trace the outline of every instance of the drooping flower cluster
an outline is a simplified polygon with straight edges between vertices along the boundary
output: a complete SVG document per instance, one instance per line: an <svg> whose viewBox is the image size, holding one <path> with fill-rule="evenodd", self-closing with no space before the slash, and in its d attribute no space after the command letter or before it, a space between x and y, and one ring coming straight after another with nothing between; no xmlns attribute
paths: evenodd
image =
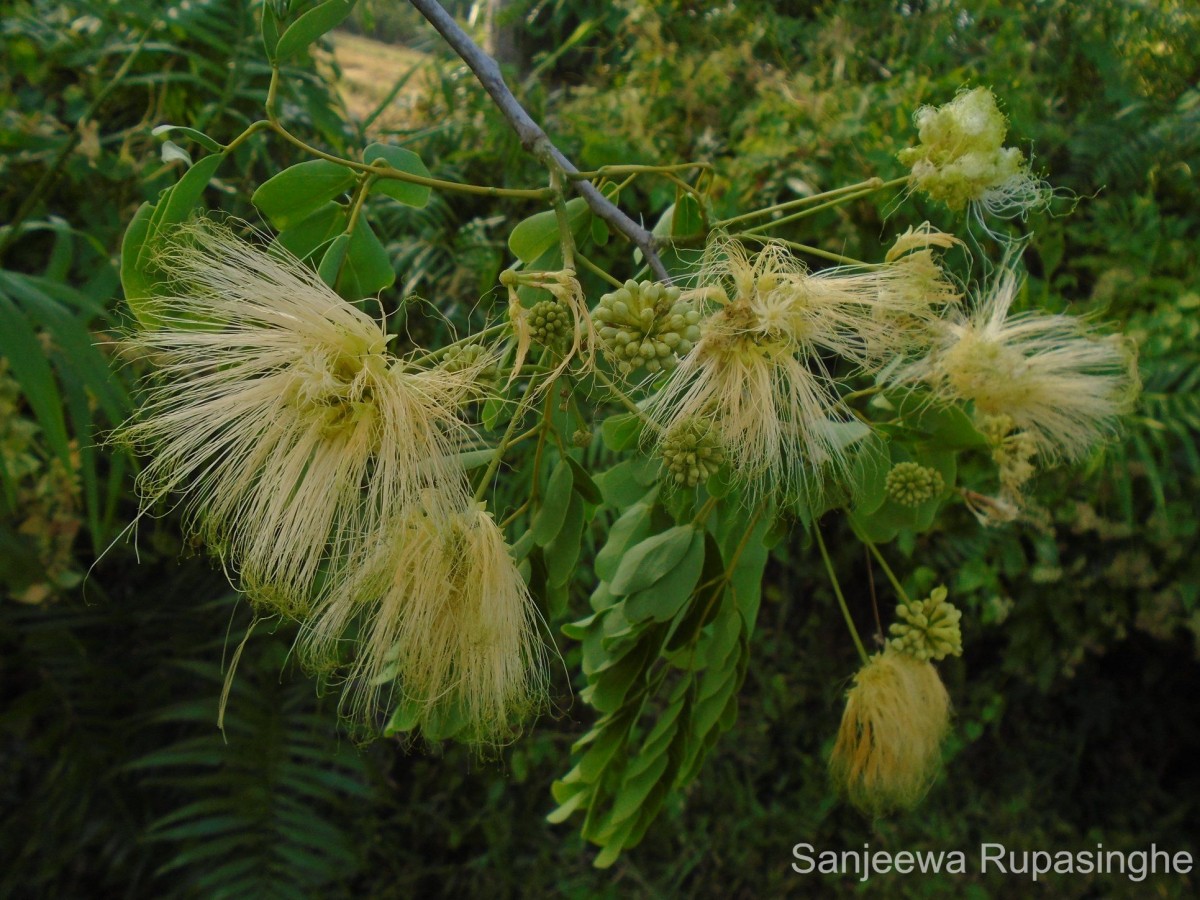
<svg viewBox="0 0 1200 900"><path fill-rule="evenodd" d="M593 324L588 312L582 288L573 271L568 269L553 272L504 270L499 279L509 290L509 319L516 337L516 350L511 379L516 378L536 338L558 358L550 376L542 382L543 387L552 384L557 376L564 372L573 359L580 359L585 366L590 365L595 356L597 340ZM522 286L548 292L553 300L537 302L532 308L523 305L519 290Z"/></svg>
<svg viewBox="0 0 1200 900"><path fill-rule="evenodd" d="M980 87L959 93L954 100L940 107L922 106L913 116L921 137L919 145L901 151L898 156L901 163L911 168L911 185L956 211L970 205L985 213L1002 217L1021 215L1047 204L1052 192L1046 183L1032 174L1024 156L1018 148L1003 146L1007 130L1007 122L990 90Z"/></svg>
<svg viewBox="0 0 1200 900"><path fill-rule="evenodd" d="M875 656L855 675L830 761L830 772L836 786L856 807L872 815L912 807L926 794L941 766L941 745L949 728L950 700L946 690L932 664L889 647Z"/></svg>
<svg viewBox="0 0 1200 900"><path fill-rule="evenodd" d="M544 689L544 648L536 636L537 615L523 580L516 573L502 533L483 505L430 491L421 502L404 508L388 523L389 531L381 540L361 546L350 567L351 572L326 593L321 607L305 626L300 649L312 661L336 658L338 640L358 621L362 648L350 666L349 680L360 688L351 698L358 712L369 714L400 696L427 714L450 709L465 719L468 739L486 743L510 736L513 722L532 710Z"/></svg>
<svg viewBox="0 0 1200 900"><path fill-rule="evenodd" d="M529 597L492 520L471 505L459 456L468 438L459 410L478 393L478 376L494 362L486 353L459 354L453 364L424 369L387 355L387 336L377 323L334 293L309 269L282 250L252 246L224 226L203 221L182 228L156 259L169 288L156 323L135 331L128 344L158 367L138 416L121 430L122 437L152 456L138 480L144 511L173 492L182 495L186 523L239 575L254 601L271 612L301 617L305 624L304 657L317 668L339 663L338 642L355 627L386 636L395 625L381 618L403 614L408 639L447 654L468 653L471 662L448 658L443 678L428 678L429 659L398 658L386 638L367 642L354 663L350 703L373 715L374 679L384 670L379 660L394 658L402 687L432 707L457 691L453 678L482 693L470 708L472 733L482 741L506 733L512 716L531 706L533 623ZM442 594L454 580L444 577L453 565L472 570L473 600L449 602ZM411 520L419 509L438 541L402 524ZM466 637L458 645L445 637L445 609ZM423 567L413 568L410 544L424 540ZM498 630L497 622L509 630L491 641L478 637ZM477 676L482 667L492 671L490 681Z"/></svg>
<svg viewBox="0 0 1200 900"><path fill-rule="evenodd" d="M663 435L677 434L682 422L707 419L718 438L721 451L754 492L777 486L794 491L824 467L840 468L847 459L842 427L851 414L840 401L826 358L836 355L863 369L908 355L929 342L931 324L957 295L927 251L946 242L940 233L927 229L905 234L902 252L880 267L838 268L811 274L780 245L769 244L753 257L741 244L728 240L712 245L697 286L683 297L717 307L705 321L702 334L661 390L648 403L647 412L661 427Z"/></svg>

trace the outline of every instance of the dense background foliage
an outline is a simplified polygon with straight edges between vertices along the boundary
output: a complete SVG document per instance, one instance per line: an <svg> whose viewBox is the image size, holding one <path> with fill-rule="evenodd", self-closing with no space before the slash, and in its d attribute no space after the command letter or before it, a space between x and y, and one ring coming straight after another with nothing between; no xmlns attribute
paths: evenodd
<svg viewBox="0 0 1200 900"><path fill-rule="evenodd" d="M119 534L136 509L130 483L135 460L97 440L127 412L134 373L107 350L123 318L114 261L131 212L178 177L150 131L160 123L191 124L227 139L260 114L268 77L250 0L151 4L9 1L0 30L0 223L0 279L0 690L0 896L517 896L762 896L817 886L789 871L794 842L828 848L973 849L982 839L1031 848L1200 848L1200 731L1193 699L1200 688L1200 541L1192 502L1200 469L1200 292L1193 261L1200 216L1195 178L1200 162L1200 14L1187 2L762 3L520 2L509 13L531 50L520 95L581 166L702 159L718 166L718 214L899 172L893 154L911 139L910 112L923 102L944 102L961 84L991 84L1036 167L1083 199L1032 219L1031 292L1040 303L1117 321L1139 341L1145 395L1123 436L1082 470L1041 476L1042 526L982 531L964 510L889 554L919 590L946 579L964 614L965 656L943 670L958 713L945 776L915 813L869 824L829 795L823 764L856 659L801 528L774 550L739 717L688 795L672 801L642 846L602 873L574 831L543 822L571 743L589 723L559 675L560 710L492 762L459 747L354 746L339 733L333 706L286 658L293 634L256 630L245 646L223 737L214 727L222 670L251 618L221 575L180 541L172 515L141 521L136 547ZM488 310L512 223L535 210L514 203L439 195L421 211L384 201L371 212L399 278L382 301L419 340L429 320L402 312L428 302L462 325ZM413 144L438 176L527 187L543 180L462 66L437 55L403 77L404 116L386 118L389 140ZM951 228L950 214L915 197L901 208L886 198L841 207L782 236L871 259L894 228L928 219ZM297 131L333 149L354 145L370 123L349 114L324 53L287 71L284 112ZM251 189L293 160L282 145L248 141L205 198L210 205L252 218ZM971 874L950 880L875 879L865 894L930 896L1019 895L1020 881L984 883ZM410 12L375 2L356 27L439 51ZM1056 880L1056 896L1143 896L1146 887L1100 876ZM870 589L860 546L845 535L838 565L866 617ZM674 198L670 186L621 199L648 219ZM572 609L584 609L597 527L586 539ZM1162 896L1190 894L1196 875L1155 884ZM569 672L579 651L561 638Z"/></svg>

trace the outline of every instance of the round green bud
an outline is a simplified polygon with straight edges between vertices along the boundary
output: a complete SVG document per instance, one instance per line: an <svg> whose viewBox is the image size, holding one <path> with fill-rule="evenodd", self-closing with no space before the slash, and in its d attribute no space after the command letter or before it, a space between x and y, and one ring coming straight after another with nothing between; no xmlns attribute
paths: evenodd
<svg viewBox="0 0 1200 900"><path fill-rule="evenodd" d="M475 366L486 354L486 348L479 344L470 343L465 345L457 345L446 348L442 353L441 364L447 371L458 372ZM497 367L493 364L484 369L481 375L487 377L495 374Z"/></svg>
<svg viewBox="0 0 1200 900"><path fill-rule="evenodd" d="M725 459L725 454L720 444L719 435L709 420L699 417L689 417L674 425L665 436L660 446L660 452L667 472L674 482L682 486L693 487L716 472Z"/></svg>
<svg viewBox="0 0 1200 900"><path fill-rule="evenodd" d="M676 355L687 352L700 337L700 312L692 304L681 301L682 289L649 281L637 282L629 280L621 287L601 297L594 318L599 337L611 355L617 357L616 365L623 373L631 373L644 366L650 372L675 369L677 362ZM681 339L686 336L692 342L684 345Z"/></svg>
<svg viewBox="0 0 1200 900"><path fill-rule="evenodd" d="M898 504L911 507L919 505L937 496L944 489L944 480L938 470L913 462L903 462L895 464L887 475L885 485L888 496Z"/></svg>
<svg viewBox="0 0 1200 900"><path fill-rule="evenodd" d="M923 661L939 661L950 655L957 656L962 655L961 622L961 612L946 600L948 591L945 587L937 587L927 599L900 604L896 610L898 622L891 624L889 644L893 649Z"/></svg>
<svg viewBox="0 0 1200 900"><path fill-rule="evenodd" d="M537 303L529 310L528 321L532 338L538 344L548 347L561 345L572 331L570 312L555 300L544 300Z"/></svg>

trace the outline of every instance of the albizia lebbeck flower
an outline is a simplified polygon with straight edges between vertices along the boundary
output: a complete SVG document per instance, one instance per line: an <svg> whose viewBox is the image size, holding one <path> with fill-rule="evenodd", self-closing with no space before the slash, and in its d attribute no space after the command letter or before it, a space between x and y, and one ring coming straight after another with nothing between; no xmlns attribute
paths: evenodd
<svg viewBox="0 0 1200 900"><path fill-rule="evenodd" d="M251 245L224 225L203 220L181 228L155 258L167 281L154 323L135 330L127 344L155 365L140 411L118 434L151 457L137 481L144 510L171 493L181 494L187 524L252 585L263 586L262 596L288 598L284 608L309 595L319 571L352 555L355 545L381 531L387 515L433 486L440 491L465 490L455 456L465 437L458 410L475 388L475 371L421 370L387 356L388 337L378 323L334 293L314 272L280 248Z"/></svg>
<svg viewBox="0 0 1200 900"><path fill-rule="evenodd" d="M1140 388L1133 344L1117 335L1102 335L1086 321L1074 316L1033 312L1012 314L1011 309L1022 282L1012 268L1001 269L971 311L960 311L942 323L942 336L927 356L896 372L898 381L924 381L946 400L971 401L978 415L1003 420L1030 437L1039 454L1051 458L1078 459L1115 428L1118 418L1130 410Z"/></svg>
<svg viewBox="0 0 1200 900"><path fill-rule="evenodd" d="M683 422L697 417L712 422L723 456L754 491L797 489L826 465L838 468L846 463L846 446L837 424L850 420L851 412L841 403L831 366L839 356L853 369L869 369L927 346L932 333L930 325L958 295L933 262L930 247L946 244L938 232L908 233L899 253L881 266L837 267L812 274L781 245L769 244L753 256L737 241L718 241L710 249L696 288L683 295L718 307L703 323L701 336L645 409L666 435L677 434Z"/></svg>
<svg viewBox="0 0 1200 900"><path fill-rule="evenodd" d="M546 648L537 633L540 617L497 524L482 504L430 490L421 501L396 513L382 539L365 545L344 578L331 585L301 633L299 645L303 661L316 669L347 672L343 703L351 716L369 721L403 698L420 726L436 715L456 717L464 726L458 738L484 744L500 743L515 733L522 718L544 701ZM343 635L357 633L353 659L344 660Z"/></svg>
<svg viewBox="0 0 1200 900"><path fill-rule="evenodd" d="M970 207L981 220L984 213L1004 218L1025 215L1048 204L1054 193L1047 183L1032 173L1023 153L1017 148L1003 146L1007 131L1007 121L990 90L981 86L972 90L963 90L950 102L940 107L922 106L914 115L920 138L919 145L901 150L898 156L901 163L910 167L912 186L943 202L953 211Z"/></svg>

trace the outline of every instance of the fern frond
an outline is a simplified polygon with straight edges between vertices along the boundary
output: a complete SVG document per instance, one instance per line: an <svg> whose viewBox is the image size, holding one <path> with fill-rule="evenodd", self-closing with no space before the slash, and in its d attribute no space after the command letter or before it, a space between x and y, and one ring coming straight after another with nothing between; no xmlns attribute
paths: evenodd
<svg viewBox="0 0 1200 900"><path fill-rule="evenodd" d="M213 655L212 662L184 661L179 664L200 682L202 699L190 699L166 705L152 716L153 723L179 726L175 742L143 756L125 767L139 777L143 786L170 790L180 805L148 825L144 838L162 847L166 857L154 875L192 895L211 897L312 897L351 877L361 867L361 847L354 812L372 798L363 759L352 746L339 746L333 718L313 713L308 683L279 684L277 653L255 670L244 658L226 710L224 739L215 727L219 689L224 677Z"/></svg>

